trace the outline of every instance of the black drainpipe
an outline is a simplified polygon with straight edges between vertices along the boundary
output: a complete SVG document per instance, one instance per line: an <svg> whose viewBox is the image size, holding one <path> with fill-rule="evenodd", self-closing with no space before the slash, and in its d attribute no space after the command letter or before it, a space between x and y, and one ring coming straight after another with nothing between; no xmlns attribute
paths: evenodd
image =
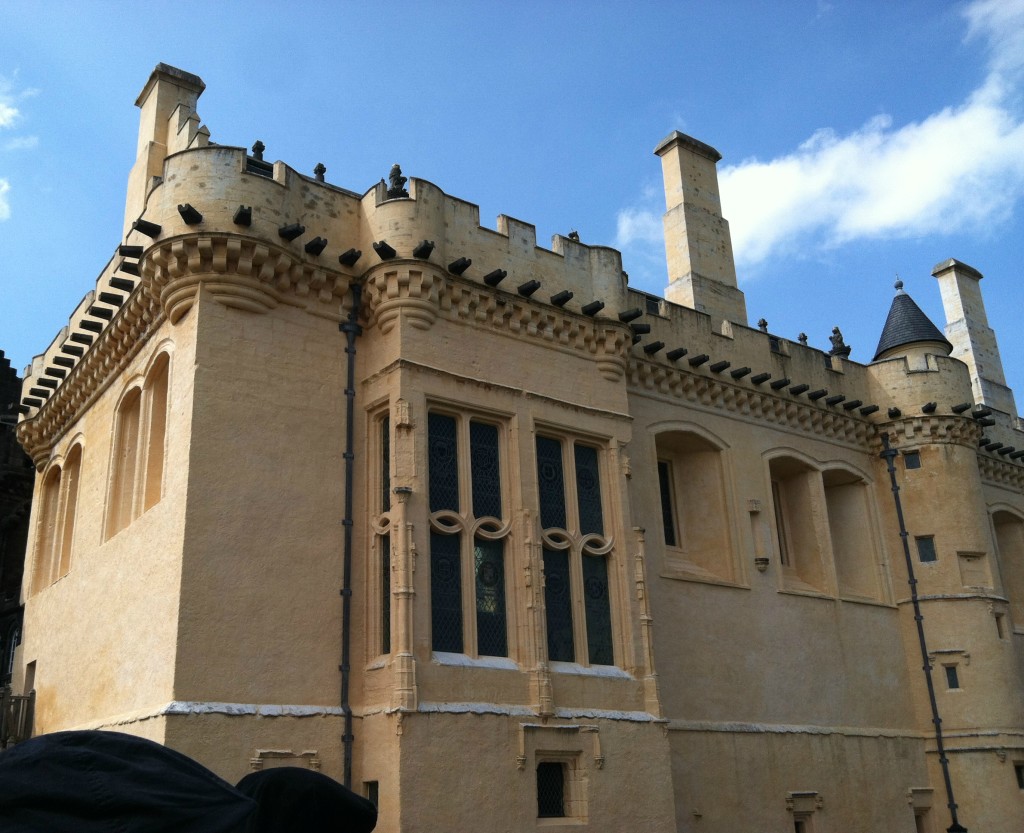
<svg viewBox="0 0 1024 833"><path fill-rule="evenodd" d="M354 282L351 287L352 303L347 320L338 327L346 335L347 381L344 393L346 400L346 430L344 458L345 480L344 515L342 522L344 533L343 556L343 585L340 591L342 599L342 652L340 669L341 675L341 708L344 716L343 745L343 784L350 789L352 785L352 746L354 738L352 712L349 700L350 662L351 581L352 563L354 453L355 371L356 339L363 331L358 323L361 295L361 285Z"/></svg>
<svg viewBox="0 0 1024 833"><path fill-rule="evenodd" d="M921 610L917 590L917 582L914 572L897 480L894 461L899 452L890 447L888 434L882 433L881 438L884 450L879 456L885 459L890 478L907 570L909 584L925 677L930 703L940 765L942 770L952 824L947 829L947 833L967 833L967 829L959 824L957 816L957 805L955 801L944 744L939 713L932 676L932 669L927 650Z"/></svg>

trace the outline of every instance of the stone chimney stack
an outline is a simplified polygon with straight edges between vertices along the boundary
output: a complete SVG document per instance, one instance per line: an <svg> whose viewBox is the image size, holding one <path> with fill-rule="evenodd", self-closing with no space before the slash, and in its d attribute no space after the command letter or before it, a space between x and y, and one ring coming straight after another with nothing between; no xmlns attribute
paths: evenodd
<svg viewBox="0 0 1024 833"><path fill-rule="evenodd" d="M189 147L200 131L196 108L197 101L206 86L200 77L160 62L154 69L135 103L141 110L136 162L129 175L124 228L127 235L133 221L141 215L154 178L162 175L163 161L169 154ZM208 131L199 137L201 141L208 137Z"/></svg>
<svg viewBox="0 0 1024 833"><path fill-rule="evenodd" d="M663 218L669 279L666 297L670 301L711 314L714 328L719 329L723 319L746 326L747 320L744 294L738 289L728 222L722 216L716 165L722 157L714 148L675 130L654 149L662 161L666 208Z"/></svg>
<svg viewBox="0 0 1024 833"><path fill-rule="evenodd" d="M938 279L946 318L945 334L954 347L951 356L964 362L969 367L975 401L1015 418L1017 414L1012 390L1007 386L995 333L989 326L980 287L981 273L960 261L949 259L936 265L931 273Z"/></svg>

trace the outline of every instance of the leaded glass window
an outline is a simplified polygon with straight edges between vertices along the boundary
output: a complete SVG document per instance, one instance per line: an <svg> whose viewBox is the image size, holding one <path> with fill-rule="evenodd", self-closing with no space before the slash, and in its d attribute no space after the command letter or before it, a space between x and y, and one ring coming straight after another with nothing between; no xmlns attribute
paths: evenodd
<svg viewBox="0 0 1024 833"><path fill-rule="evenodd" d="M538 436L537 441L538 484L540 503L541 524L543 528L566 528L566 514L562 451L562 443L552 438Z"/></svg>
<svg viewBox="0 0 1024 833"><path fill-rule="evenodd" d="M474 549L476 604L477 652L483 656L508 656L507 644L505 602L504 542L477 538Z"/></svg>
<svg viewBox="0 0 1024 833"><path fill-rule="evenodd" d="M566 816L565 805L565 764L560 762L544 761L538 764L536 773L538 814L538 818L561 818Z"/></svg>
<svg viewBox="0 0 1024 833"><path fill-rule="evenodd" d="M431 532L431 591L433 650L460 653L463 649L463 630L460 553L460 536Z"/></svg>
<svg viewBox="0 0 1024 833"><path fill-rule="evenodd" d="M505 540L511 528L502 501L500 426L494 423L431 411L428 415L428 471L431 520L431 574L432 650L483 656L508 656L505 556Z"/></svg>
<svg viewBox="0 0 1024 833"><path fill-rule="evenodd" d="M456 420L449 416L430 412L428 419L429 455L429 495L430 511L446 510L459 511L459 474L457 460Z"/></svg>
<svg viewBox="0 0 1024 833"><path fill-rule="evenodd" d="M604 556L584 555L582 561L584 606L586 617L589 662L593 665L609 665L613 664L607 560Z"/></svg>
<svg viewBox="0 0 1024 833"><path fill-rule="evenodd" d="M499 451L498 430L496 426L471 420L470 427L471 468L473 515L478 518L489 517L501 518L501 487L499 465Z"/></svg>
<svg viewBox="0 0 1024 833"><path fill-rule="evenodd" d="M572 612L571 583L568 552L544 548L544 561L546 616L549 660L571 662L575 660L574 638Z"/></svg>
<svg viewBox="0 0 1024 833"><path fill-rule="evenodd" d="M579 513L580 531L584 534L592 533L603 534L603 519L597 451L595 448L576 443L574 447L575 453L575 470Z"/></svg>
<svg viewBox="0 0 1024 833"><path fill-rule="evenodd" d="M605 536L600 453L596 446L539 435L536 442L539 508L544 541L543 560L548 659L553 661L586 662L592 665L614 665L608 559L612 544Z"/></svg>

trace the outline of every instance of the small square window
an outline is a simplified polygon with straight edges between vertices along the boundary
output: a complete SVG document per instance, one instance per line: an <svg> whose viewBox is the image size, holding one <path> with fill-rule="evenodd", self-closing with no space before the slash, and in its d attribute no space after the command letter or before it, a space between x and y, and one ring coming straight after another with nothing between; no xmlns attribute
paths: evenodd
<svg viewBox="0 0 1024 833"><path fill-rule="evenodd" d="M560 818L566 816L565 803L565 763L545 761L538 763L536 772L537 786L538 818Z"/></svg>
<svg viewBox="0 0 1024 833"><path fill-rule="evenodd" d="M647 314L657 315L661 315L660 303L660 299L655 297L647 296L645 305Z"/></svg>
<svg viewBox="0 0 1024 833"><path fill-rule="evenodd" d="M363 791L364 795L374 806L379 808L379 781L367 781L363 783Z"/></svg>
<svg viewBox="0 0 1024 833"><path fill-rule="evenodd" d="M1024 789L1024 763L1015 763L1014 768L1018 786L1020 789Z"/></svg>
<svg viewBox="0 0 1024 833"><path fill-rule="evenodd" d="M778 336L769 335L768 339L771 352L782 353L782 345L781 340Z"/></svg>
<svg viewBox="0 0 1024 833"><path fill-rule="evenodd" d="M948 689L959 689L960 685L958 677L957 665L946 665L944 668L945 675Z"/></svg>
<svg viewBox="0 0 1024 833"><path fill-rule="evenodd" d="M937 562L937 553L935 547L933 536L921 536L915 538L919 556L919 560L923 563Z"/></svg>
<svg viewBox="0 0 1024 833"><path fill-rule="evenodd" d="M904 466L906 470L921 469L921 462L920 453L916 451L908 451L903 454Z"/></svg>

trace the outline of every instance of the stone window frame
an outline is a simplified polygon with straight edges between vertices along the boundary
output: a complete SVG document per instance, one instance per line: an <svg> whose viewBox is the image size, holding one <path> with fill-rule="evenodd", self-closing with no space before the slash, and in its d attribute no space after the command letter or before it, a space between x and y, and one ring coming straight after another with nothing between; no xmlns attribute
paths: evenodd
<svg viewBox="0 0 1024 833"><path fill-rule="evenodd" d="M533 425L532 473L537 504L537 519L540 526L541 550L540 574L544 576L543 550L568 552L574 656L572 662L550 659L547 626L545 621L544 653L550 662L582 667L620 667L625 659L620 617L624 608L619 582L614 519L611 494L614 481L611 475L609 456L609 439L596 436L538 420ZM611 635L612 665L591 663L585 611L583 558L604 558L607 570L608 614ZM536 440L541 437L557 441L562 449L565 509L567 529L554 527L543 529L540 507L540 491ZM574 453L576 444L596 450L604 534L581 533ZM547 580L545 576L542 587L547 588Z"/></svg>
<svg viewBox="0 0 1024 833"><path fill-rule="evenodd" d="M887 573L883 568L884 553L882 527L875 498L874 481L862 471L845 463L833 462L826 465L821 472L826 505L828 537L827 553L830 557L836 578L837 595L841 600L891 605L892 595ZM842 538L841 520L835 514L837 500L832 495L848 491L852 487L856 489L854 502L859 502L858 518L846 523L862 533L848 538ZM856 540L861 546L852 552L845 545L847 540ZM845 576L842 568L849 570Z"/></svg>
<svg viewBox="0 0 1024 833"><path fill-rule="evenodd" d="M661 466L667 465L670 479L670 502L675 526L676 544L670 544L663 538L665 551L663 567L660 574L664 577L730 586L745 586L745 577L736 542L741 540L737 521L736 500L729 447L722 439L696 424L672 422L652 426L656 463L655 468L659 500L664 501L661 478ZM718 472L712 472L720 490L717 509L708 525L720 531L719 540L706 543L696 551L687 546L687 528L693 526L694 519L683 514L687 479L684 473L687 467L683 460L692 453L714 454ZM685 450L679 443L695 443L704 447ZM665 529L662 521L658 529Z"/></svg>
<svg viewBox="0 0 1024 833"><path fill-rule="evenodd" d="M430 397L426 402L423 438L426 448L426 466L428 529L430 533L458 536L460 543L460 582L462 629L462 651L448 652L434 648L432 629L431 636L432 653L442 658L465 657L487 661L505 659L514 660L517 654L515 604L514 546L513 517L519 498L512 490L511 415ZM477 627L477 608L475 556L475 540L479 538L503 543L504 616L506 651L504 657L480 654ZM459 512L446 509L431 512L429 506L430 470L429 459L429 422L431 413L455 419L459 489ZM475 517L473 508L472 487L472 455L470 439L470 425L475 422L496 428L499 460L500 501L503 518ZM431 574L428 554L428 588Z"/></svg>
<svg viewBox="0 0 1024 833"><path fill-rule="evenodd" d="M878 509L871 476L846 461L836 460L821 462L790 447L779 447L764 454L768 490L772 503L772 540L780 570L779 591L869 604L892 605L892 592L883 563L884 550ZM859 486L862 526L868 533L857 539L868 548L858 553L843 554L837 544L839 530L834 503L830 506L831 491L847 486ZM837 557L858 560L851 566L868 576L856 576L869 592L852 592L854 581L842 581Z"/></svg>
<svg viewBox="0 0 1024 833"><path fill-rule="evenodd" d="M173 400L171 386L173 358L173 349L166 342L155 349L144 370L125 385L116 405L112 435L103 540L111 539L162 500L164 491L170 404Z"/></svg>
<svg viewBox="0 0 1024 833"><path fill-rule="evenodd" d="M834 598L836 594L836 579L829 548L829 537L821 463L792 448L775 448L764 455L765 471L772 510L772 541L779 569L780 590L805 595Z"/></svg>
<svg viewBox="0 0 1024 833"><path fill-rule="evenodd" d="M1018 507L1003 503L988 506L989 519L995 555L995 571L994 582L1008 602L1011 626L1010 632L1014 634L1024 634L1024 512ZM1006 531L1000 528L1012 525L1013 529ZM1017 540L1010 540L1011 534Z"/></svg>
<svg viewBox="0 0 1024 833"><path fill-rule="evenodd" d="M590 782L599 778L606 762L600 736L600 729L597 725L576 723L564 724L546 724L520 723L518 729L518 748L514 763L520 774L530 770L534 775L534 782L530 791L535 816L538 808L536 790L536 770L539 763L558 763L564 766L564 793L565 815L560 817L536 817L536 826L546 828L586 824L589 819Z"/></svg>

